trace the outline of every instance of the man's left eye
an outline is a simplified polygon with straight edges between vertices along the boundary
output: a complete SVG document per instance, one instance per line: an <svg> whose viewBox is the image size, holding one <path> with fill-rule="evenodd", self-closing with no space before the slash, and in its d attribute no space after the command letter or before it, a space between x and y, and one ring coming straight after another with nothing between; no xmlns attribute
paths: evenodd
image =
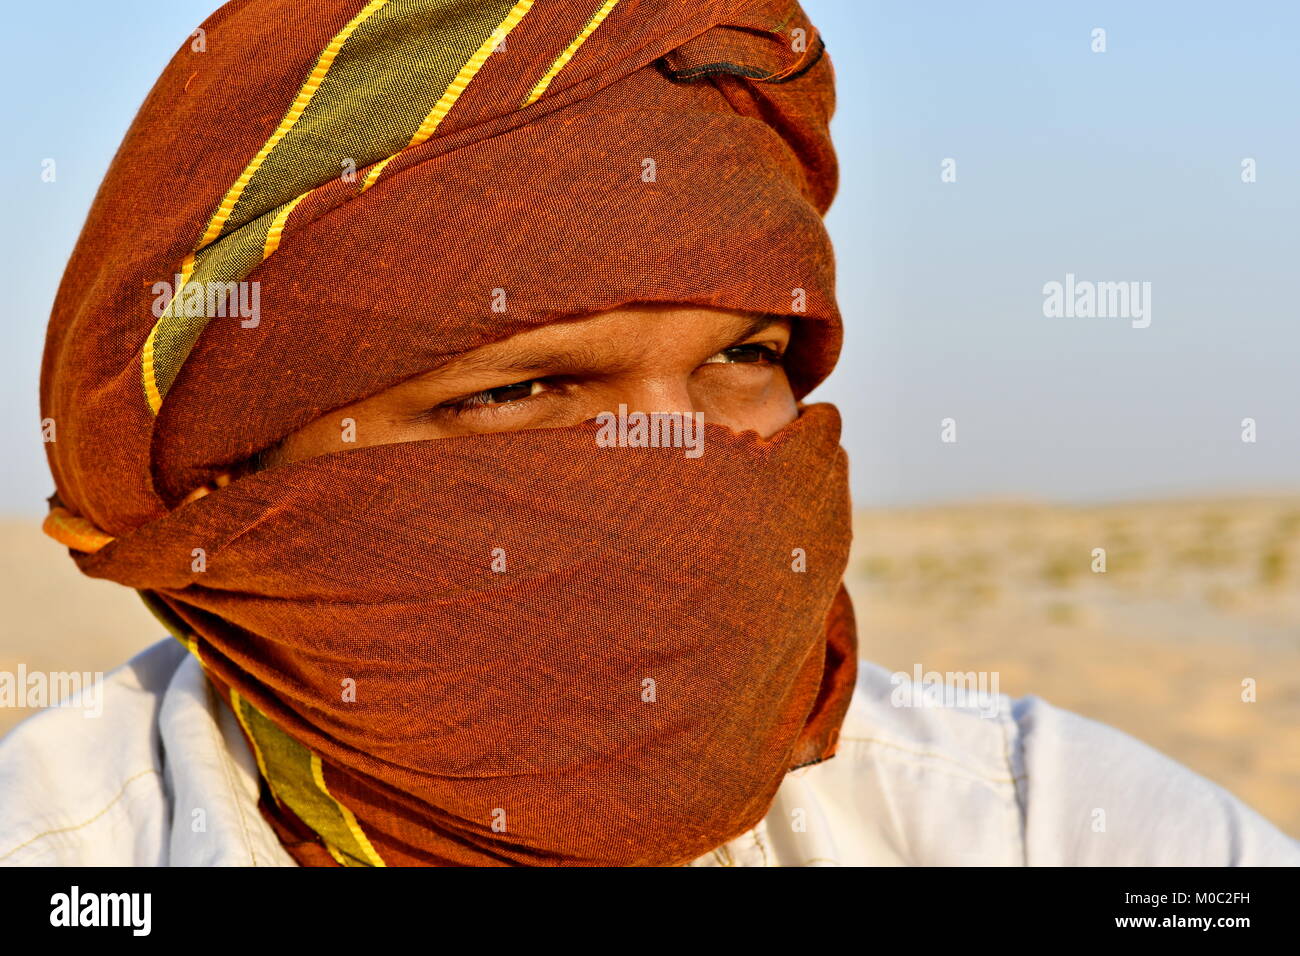
<svg viewBox="0 0 1300 956"><path fill-rule="evenodd" d="M782 355L771 347L763 344L748 344L731 347L720 352L709 358L704 364L759 363L775 363L780 361Z"/></svg>

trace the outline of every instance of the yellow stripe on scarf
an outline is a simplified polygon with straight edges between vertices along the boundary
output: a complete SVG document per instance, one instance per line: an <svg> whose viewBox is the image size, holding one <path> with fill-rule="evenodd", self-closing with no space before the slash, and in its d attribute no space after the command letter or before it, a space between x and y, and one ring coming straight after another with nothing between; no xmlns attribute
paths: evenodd
<svg viewBox="0 0 1300 956"><path fill-rule="evenodd" d="M529 11L535 0L519 0L507 16L464 65L416 131L406 148L418 145L430 137L494 50ZM373 167L361 186L363 192L372 185L395 156L391 156Z"/></svg>
<svg viewBox="0 0 1300 956"><path fill-rule="evenodd" d="M483 0L471 6L460 0L372 0L325 46L279 124L221 200L181 270L182 282L144 342L140 361L142 388L147 406L155 416L211 315L187 307L186 282L204 290L241 280L278 249L288 217L305 197L340 176L340 157L355 168L385 163L402 150L429 137L499 40L525 14L534 0ZM379 174L373 168L363 188ZM331 142L331 150L321 151L320 142Z"/></svg>
<svg viewBox="0 0 1300 956"><path fill-rule="evenodd" d="M595 31L620 0L605 0L570 44L553 63L520 106L521 109L531 104L541 97L555 77L572 58L579 48Z"/></svg>
<svg viewBox="0 0 1300 956"><path fill-rule="evenodd" d="M258 754L259 769L274 795L320 837L336 861L349 866L386 866L352 812L331 794L325 783L320 758L286 733L232 688L231 693L232 706Z"/></svg>
<svg viewBox="0 0 1300 956"><path fill-rule="evenodd" d="M218 238L244 192L275 148L301 118L344 45L362 23L386 5L390 0L371 0L330 42L319 56L314 67L276 130L230 188L212 217L197 248L202 248Z"/></svg>
<svg viewBox="0 0 1300 956"><path fill-rule="evenodd" d="M269 781L267 769L261 748L243 712L243 699L237 690L232 687L229 690L231 706L234 713L245 733L251 743L257 765L262 778Z"/></svg>
<svg viewBox="0 0 1300 956"><path fill-rule="evenodd" d="M309 193L304 193L280 208L273 220L263 244L262 259L267 259L278 249L285 224L293 211Z"/></svg>
<svg viewBox="0 0 1300 956"><path fill-rule="evenodd" d="M261 777L266 780L276 801L286 806L319 835L336 861L345 866L386 866L385 862L374 848L352 811L331 794L325 782L320 758L288 735L231 687L229 691L232 710L250 742ZM196 638L170 608L151 592L141 589L138 594L157 620L204 665Z"/></svg>
<svg viewBox="0 0 1300 956"><path fill-rule="evenodd" d="M137 592L148 609L167 631L191 653L206 670L206 665L199 651L197 638L188 628L184 621L177 616L174 611L152 592L145 590L138 590Z"/></svg>

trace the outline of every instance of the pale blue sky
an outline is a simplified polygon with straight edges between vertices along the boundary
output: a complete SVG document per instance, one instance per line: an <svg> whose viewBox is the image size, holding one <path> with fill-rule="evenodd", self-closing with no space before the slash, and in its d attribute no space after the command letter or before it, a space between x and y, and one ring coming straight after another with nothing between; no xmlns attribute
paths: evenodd
<svg viewBox="0 0 1300 956"><path fill-rule="evenodd" d="M839 105L833 128L842 164L841 191L828 220L837 248L848 343L839 369L818 394L844 411L856 502L865 505L1022 496L1064 501L1258 489L1300 490L1300 319L1294 282L1300 271L1300 5L1289 3L881 3L862 0L805 0L805 8L824 34L837 72ZM134 112L168 58L216 4L211 0L69 0L55 7L14 7L0 41L5 149L0 152L0 255L7 295L0 332L0 448L0 513L40 514L51 487L38 434L37 375L45 322L59 279L96 188ZM1152 325L1136 330L1127 320L1044 318L1042 286L1067 274L1098 281L1150 281ZM58 161L58 183L40 182L41 160ZM1244 417L1258 420L1258 442L1239 440ZM957 443L940 442L940 420L957 421ZM1258 182L1241 183L1241 160L1256 159ZM942 183L940 163L955 158L957 182ZM1091 32L1106 29L1107 52L1091 52Z"/></svg>

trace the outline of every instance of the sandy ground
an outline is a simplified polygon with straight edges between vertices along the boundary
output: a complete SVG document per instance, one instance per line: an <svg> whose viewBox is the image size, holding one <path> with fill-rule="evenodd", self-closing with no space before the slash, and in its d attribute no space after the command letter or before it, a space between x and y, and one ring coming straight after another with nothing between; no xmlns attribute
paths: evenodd
<svg viewBox="0 0 1300 956"><path fill-rule="evenodd" d="M1000 692L1016 697L1030 694L1130 733L1228 789L1293 836L1300 837L1300 502L1300 497L1159 502L1074 509L1013 504L859 513L850 581L859 620L860 654L894 671L997 672ZM1105 548L1105 573L1092 571L1095 548ZM1242 701L1246 680L1254 681L1255 702Z"/></svg>
<svg viewBox="0 0 1300 956"><path fill-rule="evenodd" d="M859 513L849 577L858 615L862 656L894 670L997 672L1000 691L1014 697L1030 694L1126 731L1226 787L1292 835L1300 838L1300 501L1299 497L1171 501L1071 509L1013 503ZM0 521L0 580L7 612L0 628L0 670L107 671L165 634L132 591L81 576L62 548L42 536L35 522ZM0 734L27 712L0 708ZM1096 548L1105 548L1106 572L1093 571ZM1256 701L1243 701L1243 681L1254 680Z"/></svg>
<svg viewBox="0 0 1300 956"><path fill-rule="evenodd" d="M138 651L166 635L134 591L110 582L91 579L80 574L65 548L43 535L37 521L1 520L0 525L0 598L6 611L0 624L0 670L15 674L22 663L28 671L108 672ZM29 710L0 707L0 734L27 715Z"/></svg>

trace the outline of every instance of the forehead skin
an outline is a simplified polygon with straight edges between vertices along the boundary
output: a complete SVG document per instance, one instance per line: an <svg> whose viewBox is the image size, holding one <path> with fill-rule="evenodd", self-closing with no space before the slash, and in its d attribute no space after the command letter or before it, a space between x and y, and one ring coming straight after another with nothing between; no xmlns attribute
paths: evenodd
<svg viewBox="0 0 1300 956"><path fill-rule="evenodd" d="M373 444L576 424L624 404L633 412L702 412L707 420L739 431L751 429L766 438L797 417L797 404L780 362L755 361L763 345L778 355L788 348L792 332L790 319L710 308L638 304L571 321L552 323L461 354L438 368L351 405L330 412L293 433L254 463L261 468ZM475 405L456 413L446 404L532 380L535 395L488 405ZM493 394L493 400L529 392L529 388Z"/></svg>

